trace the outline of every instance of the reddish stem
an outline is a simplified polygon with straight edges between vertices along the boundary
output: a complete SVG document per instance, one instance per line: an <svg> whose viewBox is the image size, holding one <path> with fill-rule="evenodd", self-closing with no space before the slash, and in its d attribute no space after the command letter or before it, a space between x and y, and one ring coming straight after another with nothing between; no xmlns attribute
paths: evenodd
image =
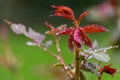
<svg viewBox="0 0 120 80"><path fill-rule="evenodd" d="M73 78L73 74L74 75L72 71L67 67L63 59L61 51L59 44L59 36L55 36L57 35L53 36L55 37L56 49L58 54L58 58L57 59L60 63L61 64L63 69L65 69L63 70L67 72L67 74L71 77L69 78Z"/></svg>

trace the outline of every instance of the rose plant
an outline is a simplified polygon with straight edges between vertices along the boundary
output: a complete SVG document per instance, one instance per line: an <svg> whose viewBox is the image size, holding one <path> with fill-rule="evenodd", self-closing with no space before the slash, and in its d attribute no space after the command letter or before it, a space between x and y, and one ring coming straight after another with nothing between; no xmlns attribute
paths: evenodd
<svg viewBox="0 0 120 80"><path fill-rule="evenodd" d="M97 75L98 76L98 80L101 80L102 78L103 73L106 73L111 75L112 77L114 74L115 73L120 73L120 71L119 70L115 68L111 68L111 64L102 66L101 63L108 63L110 60L110 58L108 54L107 53L108 50L114 48L118 48L118 46L112 46L104 48L97 48L97 43L95 40L93 43L87 35L89 33L107 32L108 30L104 26L96 24L92 24L83 26L80 25L82 19L90 13L90 10L84 12L77 17L79 18L76 18L72 9L68 7L63 5L61 6L56 6L52 5L51 7L55 9L53 15L50 16L60 16L71 21L73 24L73 26L71 27L67 27L67 25L63 24L57 27L55 27L46 21L45 24L50 30L45 32L46 34L46 35L39 33L35 31L31 28L26 29L26 26L22 24L18 24L5 20L5 21L10 27L14 33L19 34L23 34L27 37L31 39L32 41L27 42L27 45L34 46L36 46L40 48L58 60L58 63L54 64L54 67L59 66L65 71L68 76L68 80L86 80L83 74L82 75L82 71L87 71ZM59 42L62 35L69 35L68 40L68 45L70 52L70 53L74 54L74 61L69 65L66 64L62 56L63 53L61 51L60 44ZM54 53L47 48L52 44L52 40L44 42L43 41L45 38L47 34L52 35L54 38L53 42L54 41L56 45L56 49L57 53ZM91 59L95 59L98 60L98 63L88 61ZM87 49L83 47L86 45L87 47Z"/></svg>

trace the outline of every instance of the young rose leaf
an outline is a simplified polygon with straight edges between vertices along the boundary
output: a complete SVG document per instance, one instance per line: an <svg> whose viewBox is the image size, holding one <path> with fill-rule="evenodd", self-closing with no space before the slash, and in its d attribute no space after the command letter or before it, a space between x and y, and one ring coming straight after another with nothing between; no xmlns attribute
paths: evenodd
<svg viewBox="0 0 120 80"><path fill-rule="evenodd" d="M62 30L66 29L66 24L58 26L59 27L53 28L55 27L50 24L51 23L46 22L45 24L49 29L50 27L50 30L45 32L47 34L55 35L59 35L59 32L64 31Z"/></svg>
<svg viewBox="0 0 120 80"><path fill-rule="evenodd" d="M92 50L94 50L98 48L98 43L95 39L92 44L92 48L88 48L87 52L88 50L88 52Z"/></svg>
<svg viewBox="0 0 120 80"><path fill-rule="evenodd" d="M98 48L98 43L95 39L92 44L93 48L94 49Z"/></svg>
<svg viewBox="0 0 120 80"><path fill-rule="evenodd" d="M58 35L64 35L71 34L71 33L73 30L73 28L67 28L63 30L58 33Z"/></svg>
<svg viewBox="0 0 120 80"><path fill-rule="evenodd" d="M88 11L90 10L86 11L84 13L80 14L79 18L78 16L78 21L82 20L84 17L88 15L90 11Z"/></svg>
<svg viewBox="0 0 120 80"><path fill-rule="evenodd" d="M49 30L54 30L54 28L50 23L46 22L45 21L45 25L49 28L51 29Z"/></svg>
<svg viewBox="0 0 120 80"><path fill-rule="evenodd" d="M15 24L7 20L3 20L9 25L10 25L11 28L14 33L18 34L22 34L26 33L26 29L25 25L21 24Z"/></svg>
<svg viewBox="0 0 120 80"><path fill-rule="evenodd" d="M32 28L28 28L30 29L28 31L25 35L33 40L37 45L41 44L44 39L45 39L45 35L39 33L34 31Z"/></svg>
<svg viewBox="0 0 120 80"><path fill-rule="evenodd" d="M44 47L47 48L52 44L52 41L50 39L48 42L47 40L44 44ZM25 43L27 44L25 45L34 46L40 46L34 42L30 41L29 41Z"/></svg>
<svg viewBox="0 0 120 80"><path fill-rule="evenodd" d="M101 68L100 67L97 63L87 62L89 63L85 63L82 68L83 70L91 72L98 75L99 76L100 76L100 72L97 70Z"/></svg>
<svg viewBox="0 0 120 80"><path fill-rule="evenodd" d="M17 34L22 34L26 33L26 27L22 24L11 24L11 27L12 31L16 33Z"/></svg>
<svg viewBox="0 0 120 80"><path fill-rule="evenodd" d="M93 58L94 58L101 62L109 62L110 61L110 57L108 56L109 55L103 52L93 53L95 52L93 52L92 54Z"/></svg>
<svg viewBox="0 0 120 80"><path fill-rule="evenodd" d="M109 67L112 65L106 65L108 66L104 66L103 71L109 74L113 77L114 75L115 72L116 74L117 69Z"/></svg>
<svg viewBox="0 0 120 80"><path fill-rule="evenodd" d="M11 24L10 26L13 32L17 34L22 34L26 33L26 27L22 24Z"/></svg>
<svg viewBox="0 0 120 80"><path fill-rule="evenodd" d="M90 24L92 25L87 25L83 27L83 28L86 33L99 32L104 32L109 31L107 29L100 25L94 24Z"/></svg>
<svg viewBox="0 0 120 80"><path fill-rule="evenodd" d="M31 41L27 41L26 44L27 45L32 46L36 46L37 44Z"/></svg>
<svg viewBox="0 0 120 80"><path fill-rule="evenodd" d="M80 32L81 39L84 44L91 48L92 48L92 43L88 36L86 35L85 31L81 28L79 28Z"/></svg>
<svg viewBox="0 0 120 80"><path fill-rule="evenodd" d="M117 46L110 46L110 47L106 47L106 48L95 49L95 50L89 49L87 50L87 53L92 54L91 56L90 55L88 59L90 59L93 58L93 55L100 55L101 54L101 57L102 55L104 56L105 54L107 58L107 53L106 53L109 49L112 49L112 48L118 48L119 46L117 45ZM99 52L100 54L98 54ZM97 54L96 54L97 53Z"/></svg>
<svg viewBox="0 0 120 80"><path fill-rule="evenodd" d="M47 48L52 44L52 40L48 40L50 41L46 41L44 45L45 48Z"/></svg>
<svg viewBox="0 0 120 80"><path fill-rule="evenodd" d="M74 20L75 19L74 14L71 8L68 7L63 5L61 6L56 6L52 5L51 7L56 9L54 12L53 16L60 16L65 18L69 20Z"/></svg>
<svg viewBox="0 0 120 80"><path fill-rule="evenodd" d="M106 73L112 76L113 78L114 76L114 74L117 73L117 69L109 67L112 65L110 63L109 65L105 65L105 66L100 68L99 71L101 74L102 75L104 73Z"/></svg>
<svg viewBox="0 0 120 80"><path fill-rule="evenodd" d="M73 36L74 41L78 47L81 47L81 38L80 35L81 37L79 29L75 29Z"/></svg>
<svg viewBox="0 0 120 80"><path fill-rule="evenodd" d="M25 26L22 24L15 24L7 20L4 21L9 25L10 25L11 28L14 33L19 34L23 34L27 37L33 40L33 42L28 42L25 44L30 45L35 45L39 46L45 38L45 35L39 33L34 31L32 28L29 28L28 31L27 31Z"/></svg>

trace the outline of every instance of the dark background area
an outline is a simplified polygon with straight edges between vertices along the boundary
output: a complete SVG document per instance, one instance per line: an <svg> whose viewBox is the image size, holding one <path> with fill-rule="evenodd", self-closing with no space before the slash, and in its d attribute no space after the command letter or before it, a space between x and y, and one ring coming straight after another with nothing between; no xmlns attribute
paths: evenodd
<svg viewBox="0 0 120 80"><path fill-rule="evenodd" d="M93 6L101 3L105 0L0 0L0 23L3 23L3 19L7 19L15 22L20 22L25 24L29 26L34 25L44 25L45 20L46 21L49 21L50 23L54 23L54 22L60 25L62 23L64 23L69 22L65 19L64 19L56 17L51 17L48 15L52 14L53 9L49 6L54 5L65 5L70 7L74 10L76 15L80 15L79 14L87 9L91 9L91 6Z"/></svg>

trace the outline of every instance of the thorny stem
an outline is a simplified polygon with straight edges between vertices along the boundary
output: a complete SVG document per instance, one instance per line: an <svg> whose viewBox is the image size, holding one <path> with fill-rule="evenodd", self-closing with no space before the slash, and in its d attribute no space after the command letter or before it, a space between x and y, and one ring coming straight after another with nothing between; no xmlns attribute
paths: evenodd
<svg viewBox="0 0 120 80"><path fill-rule="evenodd" d="M55 37L56 49L59 56L61 56L62 59L62 57L61 50L59 46L59 36L53 36Z"/></svg>
<svg viewBox="0 0 120 80"><path fill-rule="evenodd" d="M79 49L77 47L75 50L75 80L80 80L80 62Z"/></svg>
<svg viewBox="0 0 120 80"><path fill-rule="evenodd" d="M56 47L58 55L57 55L50 51L48 49L41 45L39 47L44 50L44 51L57 59L60 63L62 67L67 73L70 77L71 78L73 78L73 72L66 66L64 61L62 57L61 51L59 45L59 37L55 36L55 39Z"/></svg>
<svg viewBox="0 0 120 80"><path fill-rule="evenodd" d="M72 77L73 79L73 73L66 65L63 59L61 51L59 44L59 36L54 35L55 38L56 48L58 54L58 58L57 59L60 63L61 64L63 69L67 72L71 79Z"/></svg>
<svg viewBox="0 0 120 80"><path fill-rule="evenodd" d="M57 58L57 55L56 55L43 46L42 45L38 46L47 53L56 58Z"/></svg>

